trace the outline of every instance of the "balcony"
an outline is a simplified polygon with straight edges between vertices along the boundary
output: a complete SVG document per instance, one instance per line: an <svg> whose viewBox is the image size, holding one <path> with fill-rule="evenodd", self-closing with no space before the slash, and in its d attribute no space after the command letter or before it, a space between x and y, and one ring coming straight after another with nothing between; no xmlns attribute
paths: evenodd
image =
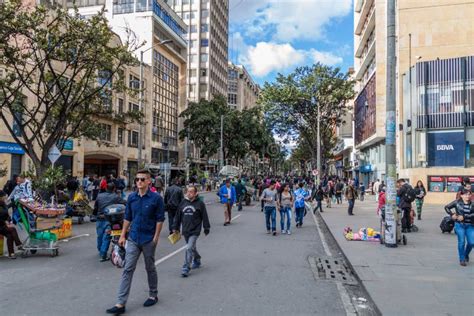
<svg viewBox="0 0 474 316"><path fill-rule="evenodd" d="M377 42L373 41L368 50L367 53L364 58L361 65L356 74L355 78L356 80L360 80L362 79L364 74L371 64L372 61L375 56L375 49L376 43Z"/></svg>
<svg viewBox="0 0 474 316"><path fill-rule="evenodd" d="M368 17L371 17L371 13L372 15L374 10L375 12L375 7L374 0L367 0L363 5L358 22L355 29L355 33L356 35L360 35L361 34L368 19Z"/></svg>
<svg viewBox="0 0 474 316"><path fill-rule="evenodd" d="M375 10L370 17L368 21L368 23L359 42L358 43L357 49L355 53L355 58L360 58L366 45L370 46L371 42L375 41Z"/></svg>
<svg viewBox="0 0 474 316"><path fill-rule="evenodd" d="M364 3L364 0L356 0L356 2L354 8L355 12L359 13L361 10Z"/></svg>

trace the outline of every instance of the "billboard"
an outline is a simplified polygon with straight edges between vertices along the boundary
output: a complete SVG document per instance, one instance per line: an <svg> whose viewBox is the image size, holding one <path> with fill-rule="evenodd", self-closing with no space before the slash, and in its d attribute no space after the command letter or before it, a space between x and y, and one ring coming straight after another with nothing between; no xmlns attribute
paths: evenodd
<svg viewBox="0 0 474 316"><path fill-rule="evenodd" d="M428 166L432 167L435 166L464 166L465 152L465 145L464 132L462 131L457 130L453 131L431 132L427 133L428 149Z"/></svg>

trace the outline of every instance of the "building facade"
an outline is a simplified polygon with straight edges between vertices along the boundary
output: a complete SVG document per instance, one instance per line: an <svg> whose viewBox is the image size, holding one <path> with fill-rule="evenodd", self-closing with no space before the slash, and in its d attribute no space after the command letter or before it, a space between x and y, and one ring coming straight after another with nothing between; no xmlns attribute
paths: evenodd
<svg viewBox="0 0 474 316"><path fill-rule="evenodd" d="M229 61L228 66L228 92L227 97L229 106L240 111L252 108L256 106L259 93L259 87L253 80L243 65L235 65Z"/></svg>
<svg viewBox="0 0 474 316"><path fill-rule="evenodd" d="M465 0L446 0L433 2L427 7L423 5L426 1L400 0L398 4L398 49L397 53L398 83L398 156L400 177L407 178L414 184L419 180L423 181L428 191L426 199L427 203L447 203L453 200L454 192L458 190L463 176L469 176L474 180L474 25L474 2Z"/></svg>

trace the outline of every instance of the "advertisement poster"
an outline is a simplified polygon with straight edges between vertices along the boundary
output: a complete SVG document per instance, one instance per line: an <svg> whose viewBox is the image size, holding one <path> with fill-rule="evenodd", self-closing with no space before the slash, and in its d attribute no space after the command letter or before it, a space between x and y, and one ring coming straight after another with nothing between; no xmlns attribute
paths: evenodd
<svg viewBox="0 0 474 316"><path fill-rule="evenodd" d="M462 177L455 177L449 176L451 177L447 177L447 191L450 192L458 192L460 187L462 186Z"/></svg>
<svg viewBox="0 0 474 316"><path fill-rule="evenodd" d="M444 192L445 186L445 177L434 176L430 176L428 177L429 183L429 191L432 192Z"/></svg>
<svg viewBox="0 0 474 316"><path fill-rule="evenodd" d="M428 142L428 164L430 167L435 166L464 166L465 152L465 148L464 131L447 131L445 132L431 132L427 134Z"/></svg>

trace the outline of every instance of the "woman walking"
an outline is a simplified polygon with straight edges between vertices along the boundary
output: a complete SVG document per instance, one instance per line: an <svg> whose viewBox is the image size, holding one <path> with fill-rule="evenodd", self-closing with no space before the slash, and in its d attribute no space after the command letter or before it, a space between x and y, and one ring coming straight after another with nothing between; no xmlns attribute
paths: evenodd
<svg viewBox="0 0 474 316"><path fill-rule="evenodd" d="M458 239L458 252L460 264L462 266L466 266L469 261L469 255L474 245L474 204L471 200L471 191L463 188L460 192L461 199L456 200L445 206L445 209L448 214L451 214L451 218L455 221L455 225L454 229ZM450 211L454 208L454 212Z"/></svg>
<svg viewBox="0 0 474 316"><path fill-rule="evenodd" d="M279 196L280 214L281 234L286 234L291 235L291 225L292 207L294 200L288 183L283 185L282 190ZM285 229L285 219L286 221L286 232Z"/></svg>
<svg viewBox="0 0 474 316"><path fill-rule="evenodd" d="M315 191L314 191L312 199L315 200L316 200L317 204L316 208L312 211L314 215L319 208L320 212L323 212L322 206L322 202L324 198L324 194L325 195L321 185L319 185Z"/></svg>
<svg viewBox="0 0 474 316"><path fill-rule="evenodd" d="M421 216L424 199L424 198L426 195L426 190L421 180L418 180L418 181L415 188L415 194L416 198L415 200L417 215L418 220L421 220Z"/></svg>

